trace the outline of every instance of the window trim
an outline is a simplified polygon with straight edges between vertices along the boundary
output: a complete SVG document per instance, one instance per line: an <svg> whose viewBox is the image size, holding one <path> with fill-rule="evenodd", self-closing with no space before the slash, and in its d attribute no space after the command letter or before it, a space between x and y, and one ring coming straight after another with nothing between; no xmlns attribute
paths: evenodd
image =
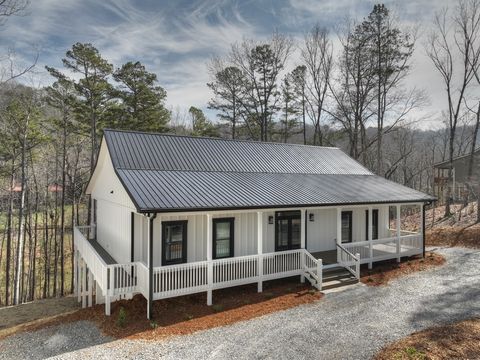
<svg viewBox="0 0 480 360"><path fill-rule="evenodd" d="M372 240L377 240L379 235L379 210L377 209L372 209ZM369 211L367 208L366 213L366 235L365 240L369 240L368 232L369 218ZM375 217L377 221L376 224L374 223ZM376 229L376 236L375 238L375 233L374 229Z"/></svg>
<svg viewBox="0 0 480 360"><path fill-rule="evenodd" d="M187 261L187 238L188 224L188 220L179 220L175 221L162 221L162 239L161 243L162 261L162 266L172 265L186 263ZM182 235L182 258L177 260L169 260L167 261L165 256L166 252L166 226L179 225L183 226Z"/></svg>
<svg viewBox="0 0 480 360"><path fill-rule="evenodd" d="M349 239L345 241L343 240L342 233L343 233L341 230L340 237L341 237L340 242L341 244L346 243L351 243L353 240L353 211L342 211L341 214L341 221L343 224L343 216L348 214L349 216ZM341 226L342 228L342 223Z"/></svg>
<svg viewBox="0 0 480 360"><path fill-rule="evenodd" d="M227 258L234 257L234 238L235 230L234 232L235 217L228 217L226 218L216 218L212 219L212 259L223 259ZM216 252L217 238L216 226L218 223L222 223L223 222L229 222L230 224L230 252L228 256L218 257Z"/></svg>

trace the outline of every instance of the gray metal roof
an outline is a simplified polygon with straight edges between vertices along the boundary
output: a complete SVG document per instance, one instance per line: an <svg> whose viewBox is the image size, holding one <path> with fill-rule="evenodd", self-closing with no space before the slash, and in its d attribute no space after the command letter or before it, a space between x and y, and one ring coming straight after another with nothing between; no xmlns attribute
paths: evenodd
<svg viewBox="0 0 480 360"><path fill-rule="evenodd" d="M121 131L106 130L104 134L115 171L140 212L219 209L315 206L344 204L430 201L435 199L428 195L389 181L375 175L337 148L332 148L285 144L256 142Z"/></svg>

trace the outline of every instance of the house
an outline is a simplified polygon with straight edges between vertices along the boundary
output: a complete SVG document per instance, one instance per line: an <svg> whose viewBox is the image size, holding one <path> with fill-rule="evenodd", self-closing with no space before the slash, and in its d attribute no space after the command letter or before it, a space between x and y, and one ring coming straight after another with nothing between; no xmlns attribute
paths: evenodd
<svg viewBox="0 0 480 360"><path fill-rule="evenodd" d="M256 282L260 292L264 281L299 275L301 281L307 280L318 289L322 289L324 273L335 268L343 268L358 280L360 265L388 259L398 259L424 253L423 218L418 232L401 231L400 215L402 206L415 207L422 213L424 204L433 201L433 197L376 176L337 148L205 138L124 131L105 130L96 166L87 188L92 204L91 225L75 227L75 290L83 306L91 306L93 293L97 303L105 303L106 314L110 314L110 302L140 293L148 300L147 317L151 318L151 305L154 300L201 292L207 292L207 304L212 305L212 290ZM389 214L393 208L397 215L394 229L389 227Z"/></svg>
<svg viewBox="0 0 480 360"><path fill-rule="evenodd" d="M471 195L472 190L472 186L478 186L480 179L480 147L474 151L472 171L471 177L469 177L470 154L457 157L453 159L452 179L449 181L448 173L450 166L450 161L444 161L434 164L434 192L440 203L445 203L447 194L448 187L450 187L451 200L463 202Z"/></svg>

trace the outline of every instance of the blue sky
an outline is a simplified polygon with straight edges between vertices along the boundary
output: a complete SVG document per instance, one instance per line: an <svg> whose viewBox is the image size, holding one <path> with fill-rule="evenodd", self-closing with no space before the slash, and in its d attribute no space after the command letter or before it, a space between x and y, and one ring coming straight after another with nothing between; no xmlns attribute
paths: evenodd
<svg viewBox="0 0 480 360"><path fill-rule="evenodd" d="M32 0L26 16L11 18L2 31L2 45L15 47L19 58L27 62L36 48L40 54L36 77L43 83L48 83L49 79L43 71L44 64L61 68L61 59L74 42L91 42L100 50L101 54L116 66L130 60L139 60L158 76L161 85L166 88L168 95L167 106L185 108L192 105L204 108L211 95L205 84L208 80L206 65L211 56L227 53L231 43L247 38L261 39L278 30L300 40L305 32L317 22L327 28L333 29L349 16L360 19L367 15L375 2L364 0L326 0L316 1L312 0L212 1L96 0ZM441 105L441 83L425 55L420 38L415 55L415 70L408 80L409 85L425 88L430 94L433 103L426 111L435 113ZM448 4L448 0L437 1L417 0L385 1L387 6L395 10L401 20L411 25L419 24L424 33L435 11ZM294 55L291 60L292 65L296 61Z"/></svg>

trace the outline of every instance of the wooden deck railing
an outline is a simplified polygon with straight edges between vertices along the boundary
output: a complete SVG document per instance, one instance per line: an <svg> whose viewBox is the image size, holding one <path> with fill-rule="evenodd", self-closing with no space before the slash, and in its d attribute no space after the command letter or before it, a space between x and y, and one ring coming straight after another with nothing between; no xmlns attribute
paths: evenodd
<svg viewBox="0 0 480 360"><path fill-rule="evenodd" d="M314 258L305 248L271 253L221 259L180 264L153 268L152 286L153 300L172 297L258 282L260 286L263 281L298 275L306 277L312 284L321 290L323 269L333 265L324 266L322 260ZM76 227L74 231L75 247L80 257L86 264L90 273L101 289L109 312L109 301L139 293L149 298L149 270L143 262L107 265L84 234L88 234L90 227ZM337 246L337 256L338 264L344 267L358 279L360 264L418 254L423 251L423 234L409 234L402 236L376 240L346 243ZM75 279L85 292L86 278L82 278L82 284L76 274ZM81 276L85 276L84 270Z"/></svg>
<svg viewBox="0 0 480 360"><path fill-rule="evenodd" d="M395 236L387 238L372 240L353 242L347 243L343 243L342 246L351 253L360 255L360 263L362 264L392 259L399 259L402 257L417 255L423 253L423 237L421 233L415 233L407 232L406 234L399 237Z"/></svg>

